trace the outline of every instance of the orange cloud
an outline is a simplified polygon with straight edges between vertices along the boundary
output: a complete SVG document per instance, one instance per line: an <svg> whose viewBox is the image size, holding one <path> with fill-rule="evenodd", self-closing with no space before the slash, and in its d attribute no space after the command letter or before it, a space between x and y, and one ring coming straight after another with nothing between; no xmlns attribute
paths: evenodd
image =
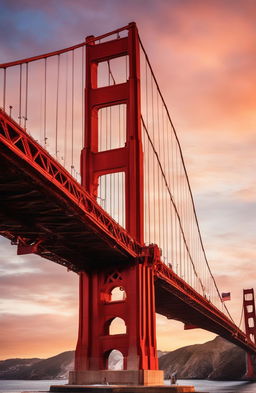
<svg viewBox="0 0 256 393"><path fill-rule="evenodd" d="M255 238L254 210L255 206L255 111L256 93L254 88L256 80L255 33L255 22L256 6L254 1L202 0L177 1L167 2L163 0L155 1L104 2L100 1L89 2L64 0L59 7L46 0L40 5L32 0L13 1L5 0L1 5L0 18L4 19L0 25L1 62L56 49L83 41L87 34L96 35L136 20L146 49L148 53L180 138L199 214L199 221L211 267L221 289L232 291L232 301L228 304L236 318L240 317L242 288L255 286L254 252ZM1 358L13 357L48 356L75 347L77 331L77 277L59 266L32 256L23 258L15 256L15 249L11 250L6 241L0 239L1 295L3 306L1 318ZM205 341L214 336L201 330L183 331L183 325L158 316L157 332L159 348L163 350L176 348L183 345ZM39 27L29 24L28 20L41 21Z"/></svg>

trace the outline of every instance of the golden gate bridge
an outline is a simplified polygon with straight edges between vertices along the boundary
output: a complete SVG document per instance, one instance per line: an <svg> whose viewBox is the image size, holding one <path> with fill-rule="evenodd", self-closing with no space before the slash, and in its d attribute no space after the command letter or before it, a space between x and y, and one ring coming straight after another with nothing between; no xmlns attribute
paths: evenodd
<svg viewBox="0 0 256 393"><path fill-rule="evenodd" d="M16 244L18 254L34 253L67 267L80 275L80 300L79 329L75 367L69 378L71 384L98 383L107 378L110 383L160 384L162 375L159 370L156 349L155 312L184 323L186 329L199 327L220 335L247 351L247 377L254 377L253 359L256 352L256 321L253 289L244 290L244 312L246 331L242 331L234 322L222 298L208 262L201 235L190 185L178 137L148 57L139 36L134 22L124 27L98 37L90 36L80 44L57 51L1 65L0 156L0 234ZM113 349L120 350L124 358L123 370L108 374L108 357ZM114 318L122 318L126 331L122 334L110 335L110 328ZM122 288L122 299L115 300L112 295L116 288Z"/></svg>

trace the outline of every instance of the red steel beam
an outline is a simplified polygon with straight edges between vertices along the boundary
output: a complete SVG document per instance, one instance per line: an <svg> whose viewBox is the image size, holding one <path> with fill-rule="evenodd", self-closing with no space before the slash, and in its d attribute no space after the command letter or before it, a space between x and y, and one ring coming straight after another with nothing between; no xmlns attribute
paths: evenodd
<svg viewBox="0 0 256 393"><path fill-rule="evenodd" d="M162 286L167 292L172 293L173 295L183 303L187 304L191 310L194 309L200 317L197 319L196 323L192 323L192 324L221 335L230 341L253 354L256 354L256 346L252 341L248 339L245 333L241 330L222 312L209 301L192 288L191 286L182 279L170 268L160 261L159 261L154 265L155 277L157 281L156 286L156 294ZM167 315L172 312L168 304L161 306L161 314ZM190 323L190 319L191 315L187 314L185 318L182 315L182 319L177 317L177 319L185 323Z"/></svg>
<svg viewBox="0 0 256 393"><path fill-rule="evenodd" d="M95 199L90 196L62 166L41 146L14 121L4 111L0 109L0 143L2 143L23 160L30 164L37 172L41 174L52 183L54 184L74 202L78 205L95 225L109 237L115 240L117 244L131 256L135 258L141 253L142 246L131 237L127 231L123 228L99 206Z"/></svg>

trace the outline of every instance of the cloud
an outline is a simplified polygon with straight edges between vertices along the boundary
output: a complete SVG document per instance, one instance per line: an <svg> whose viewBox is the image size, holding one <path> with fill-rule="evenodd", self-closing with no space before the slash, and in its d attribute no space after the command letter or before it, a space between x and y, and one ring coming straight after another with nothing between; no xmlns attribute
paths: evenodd
<svg viewBox="0 0 256 393"><path fill-rule="evenodd" d="M245 202L252 202L256 203L256 189L255 185L251 185L250 187L240 189L233 194L234 198L236 198Z"/></svg>
<svg viewBox="0 0 256 393"><path fill-rule="evenodd" d="M16 246L10 247L6 239L1 238L0 242L1 250L4 250L4 256L1 252L0 263L2 272L0 276L1 299L0 306L1 333L0 346L1 350L0 355L1 359L12 357L46 357L54 355L65 350L75 349L77 335L78 313L78 275L68 271L61 266L34 255L26 256L16 256Z"/></svg>
<svg viewBox="0 0 256 393"><path fill-rule="evenodd" d="M51 314L33 315L23 315L25 316L7 314L3 314L1 317L1 333L0 342L1 352L0 357L1 359L21 357L21 358L36 357L45 357L52 356L60 352L67 350L73 350L76 344L77 326L77 318L60 315L57 317Z"/></svg>
<svg viewBox="0 0 256 393"><path fill-rule="evenodd" d="M255 286L255 271L253 263L255 259L255 145L256 139L255 126L256 120L255 109L256 95L254 86L256 81L255 30L256 5L254 1L222 0L151 1L147 0L122 2L118 0L105 1L73 0L35 2L34 0L2 0L0 8L0 61L3 62L54 50L81 42L90 34L101 34L126 24L133 20L137 22L143 42L151 62L180 138L199 217L199 221L209 261L220 288L232 291L232 300L228 305L239 319L241 308L241 288ZM64 350L74 348L77 334L77 276L62 267L33 255L18 258L15 247L0 238L1 299L2 303L1 326L1 357L32 356L48 356ZM182 324L157 317L158 344L161 349L172 349L185 344L205 341L213 337L210 333L197 330L183 332Z"/></svg>
<svg viewBox="0 0 256 393"><path fill-rule="evenodd" d="M213 2L198 1L194 2L183 2L175 7L166 5L166 11L163 16L165 23L161 20L162 29L159 25L159 35L162 37L150 45L152 62L158 76L158 80L166 98L170 104L169 108L174 117L175 124L185 130L203 131L205 133L216 132L216 127L222 127L220 131L230 134L235 134L239 139L241 134L254 133L255 115L254 109L255 93L253 87L255 83L255 65L256 59L254 47L255 25L252 17L253 13L249 2L244 2L244 7L230 6L230 2Z"/></svg>
<svg viewBox="0 0 256 393"><path fill-rule="evenodd" d="M210 332L205 331L201 329L184 330L184 324L180 322L172 320L168 320L161 315L157 314L156 320L157 332L157 346L159 350L165 351L169 351L177 349L177 339L178 341L178 347L194 344L204 343L204 342L212 340L216 335ZM175 340L173 339L175 336Z"/></svg>

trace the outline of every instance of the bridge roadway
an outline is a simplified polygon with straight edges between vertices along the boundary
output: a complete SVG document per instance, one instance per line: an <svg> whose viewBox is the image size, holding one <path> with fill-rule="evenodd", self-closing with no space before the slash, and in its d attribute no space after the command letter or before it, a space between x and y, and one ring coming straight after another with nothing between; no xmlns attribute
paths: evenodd
<svg viewBox="0 0 256 393"><path fill-rule="evenodd" d="M18 254L34 253L60 264L76 272L83 270L100 269L110 265L121 268L128 264L139 263L144 251L143 246L135 242L123 228L118 225L72 177L61 165L13 120L4 111L0 110L0 235L10 239L12 244L16 244ZM168 318L178 320L186 324L194 325L222 336L252 354L256 354L256 346L237 326L209 301L199 294L168 267L160 261L156 261L153 266L155 277L155 289L156 311Z"/></svg>

